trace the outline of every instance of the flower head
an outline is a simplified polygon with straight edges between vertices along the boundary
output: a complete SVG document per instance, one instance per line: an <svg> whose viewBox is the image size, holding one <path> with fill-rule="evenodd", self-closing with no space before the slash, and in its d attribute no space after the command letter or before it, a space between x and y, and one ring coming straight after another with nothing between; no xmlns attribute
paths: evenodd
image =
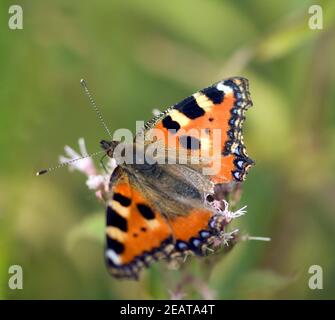
<svg viewBox="0 0 335 320"><path fill-rule="evenodd" d="M78 153L73 149L71 147L67 146L64 147L65 152L65 156L61 155L59 158L60 163L64 163L71 162L69 165L70 170L77 170L83 173L88 176L92 175L96 175L97 171L95 167L94 163L91 157L89 157L85 144L84 138L79 138L78 142L79 146L80 153ZM81 159L77 161L75 161L77 159Z"/></svg>
<svg viewBox="0 0 335 320"><path fill-rule="evenodd" d="M94 153L90 157L87 151L85 143L84 138L80 138L78 141L79 149L79 153L75 151L75 150L68 146L64 147L65 152L65 156L61 155L59 158L60 163L69 163L69 169L73 171L75 170L79 171L84 174L87 178L86 183L89 189L95 191L95 195L99 200L103 200L108 190L108 184L109 178L111 174L116 167L116 163L114 159L109 159L106 165L104 166L107 171L99 170L96 167L92 159L92 156L96 155L102 152L102 151Z"/></svg>

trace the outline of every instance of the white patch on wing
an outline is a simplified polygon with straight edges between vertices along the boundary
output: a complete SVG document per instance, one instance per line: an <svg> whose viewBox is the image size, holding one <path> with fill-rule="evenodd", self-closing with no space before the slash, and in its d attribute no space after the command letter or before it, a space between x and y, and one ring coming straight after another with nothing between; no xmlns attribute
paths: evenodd
<svg viewBox="0 0 335 320"><path fill-rule="evenodd" d="M233 89L230 87L225 85L221 82L217 84L216 88L221 91L222 91L226 94L228 94L233 92Z"/></svg>
<svg viewBox="0 0 335 320"><path fill-rule="evenodd" d="M120 256L115 253L112 249L108 249L106 252L106 256L116 265L120 265L121 263Z"/></svg>

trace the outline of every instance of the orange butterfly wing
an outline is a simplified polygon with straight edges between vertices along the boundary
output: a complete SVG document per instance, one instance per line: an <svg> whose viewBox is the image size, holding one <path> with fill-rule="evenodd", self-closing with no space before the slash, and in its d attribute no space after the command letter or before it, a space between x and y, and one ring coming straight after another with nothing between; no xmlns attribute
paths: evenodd
<svg viewBox="0 0 335 320"><path fill-rule="evenodd" d="M164 144L168 145L168 142L173 135L180 147L192 152L199 148L203 151L206 151L213 155L218 154L220 156L212 161L220 161L219 166L220 170L210 178L215 183L226 183L234 181L239 182L244 180L250 166L254 163L248 156L243 142L242 127L245 117L245 112L252 104L250 97L247 79L235 77L217 83L194 94L166 110L162 115L147 124L146 129L161 129L164 133ZM202 135L197 137L191 134L186 136L184 130L188 131L193 129L206 131L207 135ZM216 134L219 129L221 137L218 150L217 144L213 145L213 134Z"/></svg>
<svg viewBox="0 0 335 320"><path fill-rule="evenodd" d="M159 212L154 209L150 203L146 200L141 191L137 190L135 185L130 182L127 174L119 167L113 175L112 196L108 203L106 214L106 259L108 267L112 275L116 277L137 279L140 269L147 266L154 260L165 258L172 258L176 256L182 256L191 252L199 255L203 255L205 251L205 247L212 236L218 231L210 227L210 222L213 215L212 211L204 209L194 209L185 215L166 218ZM114 175L118 175L117 179Z"/></svg>
<svg viewBox="0 0 335 320"><path fill-rule="evenodd" d="M165 251L167 253L173 249L173 245L169 246L172 242L172 234L169 225L161 215L153 210L141 193L130 184L127 174L119 168L117 168L119 176L112 187L112 197L109 201L106 213L106 255L107 263L113 275L119 277L137 278L138 271L144 266L150 263L152 259L160 258Z"/></svg>

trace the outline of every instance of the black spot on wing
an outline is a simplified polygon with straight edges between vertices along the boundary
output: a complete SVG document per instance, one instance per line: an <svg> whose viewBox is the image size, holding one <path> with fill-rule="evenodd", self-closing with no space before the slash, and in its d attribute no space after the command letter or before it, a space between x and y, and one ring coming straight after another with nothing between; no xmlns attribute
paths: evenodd
<svg viewBox="0 0 335 320"><path fill-rule="evenodd" d="M195 119L204 115L206 113L205 112L197 103L194 97L192 96L189 97L185 99L181 102L175 105L175 109L176 109L182 113L190 119Z"/></svg>
<svg viewBox="0 0 335 320"><path fill-rule="evenodd" d="M114 193L113 198L115 201L119 202L122 206L127 207L131 204L131 199L122 195L123 194L118 193Z"/></svg>
<svg viewBox="0 0 335 320"><path fill-rule="evenodd" d="M139 211L144 218L148 220L151 220L155 218L155 214L154 213L150 207L144 204L137 204L137 207Z"/></svg>
<svg viewBox="0 0 335 320"><path fill-rule="evenodd" d="M208 88L204 89L203 88L202 93L206 95L206 97L210 100L215 104L221 104L224 98L224 92L219 90L215 87L210 87Z"/></svg>
<svg viewBox="0 0 335 320"><path fill-rule="evenodd" d="M106 222L107 226L112 226L117 228L125 232L127 232L128 228L128 225L127 220L120 215L114 210L109 206L107 208L107 213Z"/></svg>
<svg viewBox="0 0 335 320"><path fill-rule="evenodd" d="M125 248L123 244L115 239L113 239L108 236L107 237L107 248L112 250L116 253L118 254L122 254L124 252Z"/></svg>
<svg viewBox="0 0 335 320"><path fill-rule="evenodd" d="M180 145L184 148L185 148L189 150L196 150L200 149L200 140L194 137L190 136L180 136L179 141Z"/></svg>
<svg viewBox="0 0 335 320"><path fill-rule="evenodd" d="M163 126L167 129L171 131L175 131L174 133L180 129L180 124L176 121L175 121L170 117L172 116L166 116L162 121Z"/></svg>

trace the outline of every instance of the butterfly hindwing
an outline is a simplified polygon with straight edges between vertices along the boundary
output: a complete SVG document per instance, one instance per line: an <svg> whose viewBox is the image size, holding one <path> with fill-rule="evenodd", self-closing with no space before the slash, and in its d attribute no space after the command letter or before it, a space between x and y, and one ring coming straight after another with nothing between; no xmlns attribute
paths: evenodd
<svg viewBox="0 0 335 320"><path fill-rule="evenodd" d="M113 275L120 277L136 278L139 270L153 259L159 258L165 251L171 250L174 247L168 245L172 243L172 237L171 230L165 219L157 212L152 207L138 190L137 190L129 182L129 177L119 168L119 175L112 187L111 198L108 203L106 214L106 255L107 263Z"/></svg>
<svg viewBox="0 0 335 320"><path fill-rule="evenodd" d="M118 167L112 178L111 195L106 212L106 258L109 269L114 276L124 278L137 278L141 268L149 265L151 261L165 257L169 259L186 255L192 253L203 256L207 243L216 232L209 225L214 212L193 199L190 193L179 194L171 192L179 201L175 201L174 214L168 214L164 207L169 205L161 189L151 189L145 186L146 191L135 181L130 179L127 172ZM159 206L159 201L163 206Z"/></svg>
<svg viewBox="0 0 335 320"><path fill-rule="evenodd" d="M205 252L207 244L210 239L216 232L210 226L210 222L213 215L213 212L205 208L195 209L189 211L187 215L183 216L175 217L169 220L169 223L171 227L175 241L175 249L172 255L181 255L185 254L194 253L198 255L203 255Z"/></svg>

